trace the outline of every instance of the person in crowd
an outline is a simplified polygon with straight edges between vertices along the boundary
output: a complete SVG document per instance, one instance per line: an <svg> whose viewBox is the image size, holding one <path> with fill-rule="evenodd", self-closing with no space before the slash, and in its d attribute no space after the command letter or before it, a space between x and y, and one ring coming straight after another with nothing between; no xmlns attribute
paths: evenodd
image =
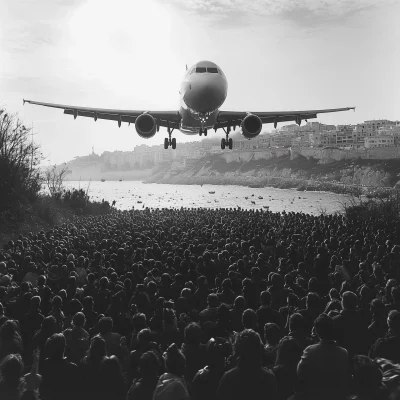
<svg viewBox="0 0 400 400"><path fill-rule="evenodd" d="M208 341L206 351L206 366L197 372L193 379L191 390L193 400L215 400L218 386L221 379L225 371L225 357L224 344L213 338Z"/></svg>
<svg viewBox="0 0 400 400"><path fill-rule="evenodd" d="M98 327L99 331L98 336L104 340L106 344L107 351L107 355L110 356L115 355L121 358L123 357L123 352L120 344L122 336L117 332L113 332L113 322L112 318L108 317L102 317L98 322Z"/></svg>
<svg viewBox="0 0 400 400"><path fill-rule="evenodd" d="M246 302L243 296L237 296L234 301L234 304L232 310L230 311L231 313L232 328L234 332L239 332L243 330L242 320L242 316L244 311L246 307Z"/></svg>
<svg viewBox="0 0 400 400"><path fill-rule="evenodd" d="M23 350L23 344L22 339L20 334L19 325L17 321L13 320L6 320L0 328L0 363L8 354L22 354Z"/></svg>
<svg viewBox="0 0 400 400"><path fill-rule="evenodd" d="M39 370L40 370L44 360L46 359L46 343L48 338L49 338L58 331L56 319L51 315L45 318L42 322L40 330L37 332L33 338L31 347L36 350L39 350L40 354L39 365Z"/></svg>
<svg viewBox="0 0 400 400"><path fill-rule="evenodd" d="M235 339L234 350L237 361L237 366L225 373L222 378L219 384L216 395L216 400L231 400L252 398L253 399L277 399L277 383L274 374L270 371L263 368L261 363L262 355L262 342L258 333L251 329L245 329L237 335Z"/></svg>
<svg viewBox="0 0 400 400"><path fill-rule="evenodd" d="M303 317L305 330L307 335L311 335L311 331L313 327L314 321L317 318L321 311L321 300L319 295L315 292L308 292L306 299L306 308L297 311Z"/></svg>
<svg viewBox="0 0 400 400"><path fill-rule="evenodd" d="M278 389L278 400L285 400L290 396L294 394L299 384L297 374L297 366L301 358L302 350L300 345L296 339L286 335L279 343L275 363L272 369L277 381Z"/></svg>
<svg viewBox="0 0 400 400"><path fill-rule="evenodd" d="M371 318L370 320L371 322L368 328L369 338L370 343L375 343L377 339L385 336L388 330L386 315L386 311L384 303L379 299L375 298L370 302Z"/></svg>
<svg viewBox="0 0 400 400"><path fill-rule="evenodd" d="M386 336L379 338L372 346L368 355L372 358L384 358L389 360L395 363L400 363L400 312L396 310L390 310L387 320L388 330Z"/></svg>
<svg viewBox="0 0 400 400"><path fill-rule="evenodd" d="M25 390L24 385L23 378L24 364L22 358L19 354L9 354L3 358L0 364L0 398L6 400L20 400L23 396Z"/></svg>
<svg viewBox="0 0 400 400"><path fill-rule="evenodd" d="M333 318L335 334L335 338L340 346L344 347L348 351L350 359L355 355L364 355L368 354L369 345L369 340L368 327L359 314L357 310L358 298L355 292L347 291L342 294L342 310L339 315L338 315Z"/></svg>
<svg viewBox="0 0 400 400"><path fill-rule="evenodd" d="M154 391L155 391L157 385L160 368L159 360L156 354L152 351L147 351L141 355L139 362L139 377L133 380L127 395L126 400L152 400Z"/></svg>
<svg viewBox="0 0 400 400"><path fill-rule="evenodd" d="M202 368L206 365L206 346L201 343L202 333L200 325L193 322L185 327L184 334L184 341L181 347L181 351L185 358L186 362L185 377L186 381L190 384L196 373Z"/></svg>
<svg viewBox="0 0 400 400"><path fill-rule="evenodd" d="M297 373L300 384L300 390L304 392L294 398L297 399L318 399L322 398L332 400L343 400L348 394L351 376L349 357L347 350L339 346L334 339L335 334L334 327L334 322L332 318L325 314L321 314L315 321L314 326L314 330L320 342L307 347L304 350L297 368Z"/></svg>
<svg viewBox="0 0 400 400"><path fill-rule="evenodd" d="M269 368L271 368L275 365L279 343L281 339L281 331L277 324L271 323L266 323L264 327L265 352L263 356L263 365Z"/></svg>
<svg viewBox="0 0 400 400"><path fill-rule="evenodd" d="M295 338L303 351L308 345L314 344L312 338L306 334L306 329L303 316L299 313L295 313L290 316L288 324L288 329L289 331L287 336Z"/></svg>
<svg viewBox="0 0 400 400"><path fill-rule="evenodd" d="M260 300L261 304L259 308L258 308L256 312L258 320L258 327L264 327L266 323L273 323L280 327L281 327L281 318L279 312L271 307L271 294L267 291L263 291L260 296Z"/></svg>
<svg viewBox="0 0 400 400"><path fill-rule="evenodd" d="M352 400L389 400L389 390L383 385L383 374L378 364L366 356L358 355L353 358L353 368L354 372L353 379L353 390L355 394L352 396Z"/></svg>
<svg viewBox="0 0 400 400"><path fill-rule="evenodd" d="M188 387L187 383L184 377L186 365L185 357L175 344L171 344L167 349L163 356L165 364L166 372L159 377L153 396L153 400L171 400L175 399L186 400L190 399Z"/></svg>
<svg viewBox="0 0 400 400"><path fill-rule="evenodd" d="M141 356L146 352L150 350L151 344L153 341L153 334L151 330L147 328L141 330L137 336L137 341L135 347L135 349L130 352L130 371L129 378L131 382L133 378L138 377L139 373L139 364Z"/></svg>
<svg viewBox="0 0 400 400"><path fill-rule="evenodd" d="M56 333L46 340L46 348L47 358L44 360L41 371L42 377L42 382L40 386L40 396L41 400L68 400L79 394L79 378L77 365L68 361L65 357L66 344L66 340L63 334Z"/></svg>
<svg viewBox="0 0 400 400"><path fill-rule="evenodd" d="M98 387L99 385L99 391L97 394L97 399L102 400L107 400L111 398L117 400L125 400L127 391L127 384L118 359L115 355L109 357L105 356L100 363L99 378Z"/></svg>
<svg viewBox="0 0 400 400"><path fill-rule="evenodd" d="M203 325L206 321L216 322L218 317L218 306L220 305L220 301L216 293L212 293L208 295L207 300L207 308L203 309L200 313L199 315L200 319L200 323Z"/></svg>
<svg viewBox="0 0 400 400"><path fill-rule="evenodd" d="M63 330L64 326L65 316L63 311L62 310L63 306L63 302L62 297L61 297L57 295L53 297L51 302L52 306L52 311L51 309L50 315L54 317L57 323L57 332L59 333Z"/></svg>
<svg viewBox="0 0 400 400"><path fill-rule="evenodd" d="M66 340L66 356L68 360L76 364L78 364L84 356L89 347L89 334L84 328L86 321L85 315L81 312L77 312L74 316L72 320L72 327L66 329L63 333Z"/></svg>
<svg viewBox="0 0 400 400"><path fill-rule="evenodd" d="M100 370L102 361L107 355L106 343L104 339L98 336L94 336L91 341L86 354L78 365L78 372L80 379L80 390L83 395L82 398L96 398L99 391L101 391L98 384L100 380Z"/></svg>
<svg viewBox="0 0 400 400"><path fill-rule="evenodd" d="M32 338L35 334L40 328L44 317L41 313L40 307L41 303L41 297L37 296L33 296L30 300L30 310L26 313L21 321L21 332L23 340L24 347L27 351L31 350L29 344Z"/></svg>

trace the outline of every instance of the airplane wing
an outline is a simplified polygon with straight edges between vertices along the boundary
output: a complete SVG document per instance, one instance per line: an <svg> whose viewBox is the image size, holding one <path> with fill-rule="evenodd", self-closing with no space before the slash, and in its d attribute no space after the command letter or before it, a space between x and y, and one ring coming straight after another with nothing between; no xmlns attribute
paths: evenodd
<svg viewBox="0 0 400 400"><path fill-rule="evenodd" d="M39 102L24 99L23 104L27 103L37 105L65 110L63 114L73 115L75 119L79 116L84 117L93 118L94 120L101 119L117 121L120 127L122 122L135 123L137 117L146 112L152 115L156 119L159 126L174 128L179 129L181 117L177 111L160 111L138 110L103 109L99 108L81 107L58 104Z"/></svg>
<svg viewBox="0 0 400 400"><path fill-rule="evenodd" d="M278 122L283 122L294 121L298 124L300 124L302 120L317 118L317 114L347 111L353 109L355 110L355 107L348 107L344 108L315 110L282 111L260 112L248 112L226 111L220 111L218 115L217 122L215 128L223 128L229 126L238 126L245 117L249 114L257 115L261 119L263 123L274 123L275 129Z"/></svg>

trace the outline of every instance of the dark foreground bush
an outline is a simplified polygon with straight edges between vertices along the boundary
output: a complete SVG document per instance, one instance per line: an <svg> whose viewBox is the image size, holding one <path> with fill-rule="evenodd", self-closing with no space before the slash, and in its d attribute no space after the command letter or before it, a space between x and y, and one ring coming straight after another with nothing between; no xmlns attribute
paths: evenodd
<svg viewBox="0 0 400 400"><path fill-rule="evenodd" d="M363 200L352 198L350 199L349 203L343 205L345 215L350 221L361 220L378 221L391 224L400 222L400 193L397 192L380 198L367 198L367 200Z"/></svg>
<svg viewBox="0 0 400 400"><path fill-rule="evenodd" d="M0 107L0 213L12 211L15 207L15 203L22 203L35 200L41 189L43 181L39 169L39 164L42 158L39 146L30 140L30 129L25 127L17 115L7 113L6 110Z"/></svg>
<svg viewBox="0 0 400 400"><path fill-rule="evenodd" d="M103 215L111 212L111 207L108 201L101 202L91 201L87 192L82 189L73 189L64 191L52 196L44 195L38 198L34 205L39 217L48 222L54 224L64 222L74 215Z"/></svg>

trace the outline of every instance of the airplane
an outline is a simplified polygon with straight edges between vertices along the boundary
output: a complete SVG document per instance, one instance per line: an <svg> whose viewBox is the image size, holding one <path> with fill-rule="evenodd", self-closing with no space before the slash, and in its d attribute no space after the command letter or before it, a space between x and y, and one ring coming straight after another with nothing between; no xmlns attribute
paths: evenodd
<svg viewBox="0 0 400 400"><path fill-rule="evenodd" d="M245 112L233 111L225 111L219 110L226 99L228 86L227 79L221 68L216 64L210 61L200 61L188 69L186 65L186 72L180 88L180 108L176 111L156 111L109 109L82 107L40 102L23 99L23 104L27 103L54 108L63 109L65 114L73 115L75 119L79 116L92 118L96 121L102 119L117 121L120 128L122 123L135 124L136 131L141 138L147 139L152 137L158 132L160 127L167 127L168 137L164 141L164 148L176 149L176 138L171 138L172 133L176 129L187 135L207 135L209 129L222 129L227 137L221 139L221 149L233 149L233 142L229 135L232 129L241 128L243 136L247 139L253 139L260 134L263 124L273 123L275 130L279 122L295 121L300 127L302 120L317 118L317 114L352 110L356 107L351 107L332 109L292 111Z"/></svg>

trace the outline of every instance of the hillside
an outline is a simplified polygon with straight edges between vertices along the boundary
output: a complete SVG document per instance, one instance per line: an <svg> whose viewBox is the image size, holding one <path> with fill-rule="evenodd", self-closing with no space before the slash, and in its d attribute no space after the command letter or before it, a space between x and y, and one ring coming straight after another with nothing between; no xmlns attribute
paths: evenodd
<svg viewBox="0 0 400 400"><path fill-rule="evenodd" d="M166 163L154 170L152 176L144 181L150 183L187 184L226 184L285 187L312 190L327 190L347 193L353 187L362 186L368 188L394 188L400 180L400 160L345 160L322 163L318 160L301 156L291 159L289 155L269 158L246 158L238 152L236 158L232 152L219 155L208 156L186 166L173 163Z"/></svg>

